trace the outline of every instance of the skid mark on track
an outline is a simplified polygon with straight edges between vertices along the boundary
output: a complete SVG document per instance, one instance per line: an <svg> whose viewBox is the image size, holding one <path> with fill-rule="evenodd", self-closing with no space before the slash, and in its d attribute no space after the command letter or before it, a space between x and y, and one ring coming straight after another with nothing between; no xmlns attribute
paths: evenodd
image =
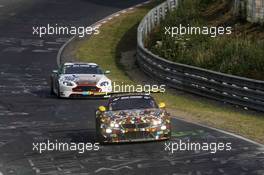
<svg viewBox="0 0 264 175"><path fill-rule="evenodd" d="M59 43L64 43L68 41L70 39L68 38L63 37L65 38L57 38L55 41Z"/></svg>
<svg viewBox="0 0 264 175"><path fill-rule="evenodd" d="M124 172L128 173L135 172L145 172L151 169L159 175L159 170L167 170L168 174L179 173L178 167L180 168L180 172L184 174L226 174L224 173L230 174L230 166L237 166L241 167L240 173L248 174L261 173L263 166L253 169L257 162L260 166L263 161L263 148L257 151L250 149L245 153L240 155L240 150L235 150L227 156L223 154L213 154L206 152L199 153L189 152L178 152L172 155L162 152L162 143L147 143L147 144L121 145L116 149L111 146L103 146L100 152L89 152L80 155L74 152L62 152L39 154L26 154L26 157L31 168L37 174L96 174L112 174L118 172ZM142 147L146 148L148 147L151 149L141 149ZM206 165L210 162L211 167ZM194 167L193 165L198 165Z"/></svg>
<svg viewBox="0 0 264 175"><path fill-rule="evenodd" d="M29 113L23 112L16 112L12 111L6 107L2 105L0 105L0 117L16 116L25 116L29 115Z"/></svg>
<svg viewBox="0 0 264 175"><path fill-rule="evenodd" d="M59 49L60 45L64 43L67 38L59 38L51 40L35 39L30 39L22 38L22 39L10 37L0 37L0 45L2 48L2 52L9 52L20 53L25 51L30 50L34 53L44 53L57 52Z"/></svg>
<svg viewBox="0 0 264 175"><path fill-rule="evenodd" d="M44 40L34 39L21 39L20 41L22 46L35 46L40 47L44 46Z"/></svg>
<svg viewBox="0 0 264 175"><path fill-rule="evenodd" d="M70 174L72 174L72 172L81 171L85 168L84 167L80 162L76 156L72 155L67 155L62 154L58 155L52 155L54 156L48 155L44 155L40 158L41 157L34 157L28 158L28 161L32 169L38 174L56 174L60 173L65 174L65 173Z"/></svg>
<svg viewBox="0 0 264 175"><path fill-rule="evenodd" d="M48 53L52 51L48 50L34 49L36 50L32 50L32 52L39 53Z"/></svg>
<svg viewBox="0 0 264 175"><path fill-rule="evenodd" d="M17 40L16 38L11 38L1 37L0 40L0 45L9 45L16 44Z"/></svg>
<svg viewBox="0 0 264 175"><path fill-rule="evenodd" d="M118 171L122 169L128 169L133 170L133 168L129 166L121 166L123 167L113 168L100 168L94 172L97 173L98 173L102 171Z"/></svg>
<svg viewBox="0 0 264 175"><path fill-rule="evenodd" d="M0 116L24 116L29 115L29 113L23 112L18 112L4 111L0 111Z"/></svg>
<svg viewBox="0 0 264 175"><path fill-rule="evenodd" d="M19 72L26 71L31 73L20 74L18 73L13 73L7 72L11 70L4 70L9 68L8 67L0 66L1 71L2 69L1 75L1 79L0 94L30 94L35 96L37 95L32 92L39 91L40 91L44 89L48 89L49 87L47 80L39 75L42 71L43 70L36 67L19 68L13 69L12 68L12 72ZM38 73L33 73L36 72Z"/></svg>
<svg viewBox="0 0 264 175"><path fill-rule="evenodd" d="M0 148L4 146L8 143L8 141L2 140L0 142Z"/></svg>
<svg viewBox="0 0 264 175"><path fill-rule="evenodd" d="M24 51L28 49L24 47L8 47L4 49L3 48L2 52L18 52L19 53Z"/></svg>

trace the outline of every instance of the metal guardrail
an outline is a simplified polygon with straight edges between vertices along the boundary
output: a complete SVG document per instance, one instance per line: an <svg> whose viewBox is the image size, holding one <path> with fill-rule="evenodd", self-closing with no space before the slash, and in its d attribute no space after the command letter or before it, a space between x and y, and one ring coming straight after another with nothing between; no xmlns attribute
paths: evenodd
<svg viewBox="0 0 264 175"><path fill-rule="evenodd" d="M249 22L258 23L264 24L264 0L234 0L234 13L237 15L239 15L246 18Z"/></svg>
<svg viewBox="0 0 264 175"><path fill-rule="evenodd" d="M158 26L161 20L165 18L166 14L171 10L177 7L179 0L168 0L153 9L143 18L138 28L137 39L137 61L141 69L150 76L166 84L171 87L220 101L240 106L246 108L264 112L264 81L260 81L226 74L186 65L172 62L153 54L144 46L144 42L154 27Z"/></svg>

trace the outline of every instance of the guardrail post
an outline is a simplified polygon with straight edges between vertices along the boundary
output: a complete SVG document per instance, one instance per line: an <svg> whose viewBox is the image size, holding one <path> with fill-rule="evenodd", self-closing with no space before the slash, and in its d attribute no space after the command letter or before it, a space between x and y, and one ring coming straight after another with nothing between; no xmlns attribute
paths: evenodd
<svg viewBox="0 0 264 175"><path fill-rule="evenodd" d="M155 9L157 10L157 23L159 26L160 22L160 13L159 9Z"/></svg>
<svg viewBox="0 0 264 175"><path fill-rule="evenodd" d="M151 28L154 27L155 27L155 11L152 11L151 16Z"/></svg>
<svg viewBox="0 0 264 175"><path fill-rule="evenodd" d="M162 18L164 21L166 14L166 7L164 7L167 5L162 6Z"/></svg>
<svg viewBox="0 0 264 175"><path fill-rule="evenodd" d="M145 36L146 38L148 32L146 31L148 30L147 25L147 21L145 21L144 24L145 28L144 26L144 39L145 41Z"/></svg>
<svg viewBox="0 0 264 175"><path fill-rule="evenodd" d="M151 24L151 15L149 15L148 22L148 36L150 34L152 29Z"/></svg>
<svg viewBox="0 0 264 175"><path fill-rule="evenodd" d="M168 9L171 10L171 1L169 0L167 1Z"/></svg>

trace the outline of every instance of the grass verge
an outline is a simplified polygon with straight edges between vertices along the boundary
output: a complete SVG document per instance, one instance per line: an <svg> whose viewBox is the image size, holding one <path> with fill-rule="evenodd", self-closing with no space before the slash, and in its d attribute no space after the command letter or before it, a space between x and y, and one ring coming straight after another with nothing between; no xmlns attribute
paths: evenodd
<svg viewBox="0 0 264 175"><path fill-rule="evenodd" d="M164 94L156 94L154 95L157 100L166 102L169 110L175 116L188 121L199 123L225 130L250 138L261 143L264 143L264 115L246 111L242 111L198 97L180 93L168 92ZM142 18L157 2L154 2L150 4L134 10L120 16L103 25L100 29L100 35L93 36L87 40L80 43L75 52L76 57L82 61L95 62L99 64L104 70L111 70L110 78L114 81L123 82L133 84L135 83L124 72L123 68L119 63L121 52L135 49L136 45L136 27Z"/></svg>
<svg viewBox="0 0 264 175"><path fill-rule="evenodd" d="M233 13L233 2L229 0L184 0L178 9L169 13L164 21L156 29L147 45L148 48L154 53L162 57L175 62L181 63L225 73L256 79L263 80L264 68L264 38L263 40L264 30L263 26L255 24L251 24L234 16ZM195 33L204 27L211 27L209 33L214 33L215 34L211 37L205 34L195 34L175 35L173 36L164 34L165 32L165 27L170 27L188 26L195 29L189 29ZM216 28L217 26L223 29L228 27L232 29L232 33L228 34L221 34L217 35Z"/></svg>

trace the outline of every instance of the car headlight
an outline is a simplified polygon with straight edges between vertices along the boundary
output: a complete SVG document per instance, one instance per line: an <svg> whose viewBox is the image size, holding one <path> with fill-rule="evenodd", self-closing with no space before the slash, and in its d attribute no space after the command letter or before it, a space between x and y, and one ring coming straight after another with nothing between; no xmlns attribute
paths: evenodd
<svg viewBox="0 0 264 175"><path fill-rule="evenodd" d="M116 125L112 122L110 124L111 129L112 128Z"/></svg>
<svg viewBox="0 0 264 175"><path fill-rule="evenodd" d="M106 130L107 135L108 134L112 133L112 129L108 128Z"/></svg>
<svg viewBox="0 0 264 175"><path fill-rule="evenodd" d="M161 124L162 122L160 119L158 120L153 120L153 125L156 126Z"/></svg>
<svg viewBox="0 0 264 175"><path fill-rule="evenodd" d="M110 83L107 81L103 81L105 82L101 82L100 85L101 86L108 86Z"/></svg>
<svg viewBox="0 0 264 175"><path fill-rule="evenodd" d="M161 130L166 130L167 129L166 125L162 125L161 128Z"/></svg>
<svg viewBox="0 0 264 175"><path fill-rule="evenodd" d="M110 124L111 129L112 128L119 128L120 125L118 123L112 122Z"/></svg>
<svg viewBox="0 0 264 175"><path fill-rule="evenodd" d="M63 81L63 85L68 86L74 86L74 83L69 81Z"/></svg>

